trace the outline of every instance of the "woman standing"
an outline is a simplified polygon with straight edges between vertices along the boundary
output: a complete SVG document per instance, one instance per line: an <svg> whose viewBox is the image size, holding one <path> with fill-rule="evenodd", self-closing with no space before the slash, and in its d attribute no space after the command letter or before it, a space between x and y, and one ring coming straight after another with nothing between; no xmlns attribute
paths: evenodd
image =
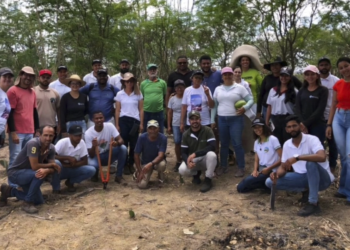
<svg viewBox="0 0 350 250"><path fill-rule="evenodd" d="M295 113L301 121L301 129L303 133L312 135L317 136L323 145L325 138L326 122L324 117L324 113L327 103L328 93L328 89L321 85L319 69L313 65L309 65L303 70L304 78L303 87L299 91L296 97Z"/></svg>
<svg viewBox="0 0 350 250"><path fill-rule="evenodd" d="M290 139L290 137L287 133L285 129L286 125L285 118L289 115L294 114L294 111L293 111L296 99L296 94L297 92L294 86L294 83L291 77L291 72L286 68L282 68L280 75L280 79L277 83L277 86L270 89L266 103L267 103L267 110L265 120L266 124L269 124L270 118L271 118L275 128L273 131L273 135L277 137L282 146L286 140Z"/></svg>
<svg viewBox="0 0 350 250"><path fill-rule="evenodd" d="M337 60L337 65L338 69L343 78L337 82L333 87L333 99L326 131L327 138L331 139L333 129L334 138L340 155L341 164L342 168L341 169L339 189L335 196L338 198L347 198L346 205L350 205L350 132L350 59L347 57L343 57Z"/></svg>
<svg viewBox="0 0 350 250"><path fill-rule="evenodd" d="M254 165L254 169L251 175L247 177L238 184L237 189L238 193L243 193L248 192L255 189L268 189L265 184L266 179L269 177L270 173L276 169L281 163L281 159L282 149L280 144L278 140L275 136L271 135L271 131L269 127L265 124L263 118L257 118L252 122L252 126L254 133L255 141L254 146L255 158Z"/></svg>
<svg viewBox="0 0 350 250"><path fill-rule="evenodd" d="M141 133L143 129L144 112L143 111L143 97L140 90L138 85L137 80L132 73L125 73L123 78L121 81L122 86L122 90L118 92L115 98L116 103L115 118L116 123L116 127L124 141L124 145L128 148L129 146L129 151L128 158L126 162L127 166L124 167L125 171L124 174L129 174L133 171L134 159L134 149L136 145L139 133Z"/></svg>
<svg viewBox="0 0 350 250"><path fill-rule="evenodd" d="M238 170L235 175L235 177L242 177L244 174L245 161L244 156L244 151L242 147L242 135L244 123L244 114L253 104L253 98L243 86L234 82L233 75L233 70L229 67L224 67L221 72L224 83L216 88L214 94L214 99L215 105L211 112L211 118L212 128L215 128L215 118L217 112L218 116L218 121L219 133L221 144L220 153L221 169L217 169L217 173L224 172L224 173L228 171L228 158L230 139L235 152L238 166ZM235 108L235 103L241 100L245 100L247 103L242 107L238 109Z"/></svg>
<svg viewBox="0 0 350 250"><path fill-rule="evenodd" d="M14 75L11 69L5 67L0 69L0 132L1 136L0 141L0 147L4 147L5 135L5 130L10 111L11 111L11 107L7 96L6 93L9 88L13 83L14 77Z"/></svg>
<svg viewBox="0 0 350 250"><path fill-rule="evenodd" d="M60 106L60 121L62 134L65 138L68 135L67 132L70 126L75 125L81 126L83 130L83 133L85 133L86 129L85 115L88 113L88 102L86 94L79 93L79 89L87 84L77 75L73 75L62 82L67 86L71 88L71 91L63 95L61 99Z"/></svg>

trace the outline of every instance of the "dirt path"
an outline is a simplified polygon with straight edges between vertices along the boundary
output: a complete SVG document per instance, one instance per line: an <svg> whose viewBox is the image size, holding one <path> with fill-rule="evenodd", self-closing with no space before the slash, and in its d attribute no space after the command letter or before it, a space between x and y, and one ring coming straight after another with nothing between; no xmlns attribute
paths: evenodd
<svg viewBox="0 0 350 250"><path fill-rule="evenodd" d="M130 175L125 177L128 185L122 186L110 181L107 191L102 190L102 184L87 181L78 186L78 193L95 187L96 189L80 197L65 193L58 197L50 197L48 204L42 205L38 215L31 217L20 210L21 203L11 198L8 206L0 209L0 249L47 249L51 250L92 249L115 249L119 250L144 249L204 249L329 249L350 249L350 230L349 207L344 205L344 200L338 200L331 197L336 190L334 186L320 193L322 215L302 218L295 215L301 206L295 202L300 198L300 194L287 196L286 192L277 192L276 210L272 212L269 208L269 195L260 191L244 195L236 193L236 184L241 180L233 177L237 166L230 166L230 172L222 177L213 181L214 187L209 193L201 194L198 187L191 185L191 178L184 178L185 183L180 182L178 174L171 171L175 163L172 143L168 148L168 163L167 180L163 188L157 188L155 181L149 190L138 190ZM253 159L252 154L246 154L246 164L250 172ZM8 159L8 148L0 149L0 159ZM0 183L6 182L5 170L0 166ZM47 184L43 184L43 193L50 194L52 188ZM131 208L136 214L135 221L128 216Z"/></svg>

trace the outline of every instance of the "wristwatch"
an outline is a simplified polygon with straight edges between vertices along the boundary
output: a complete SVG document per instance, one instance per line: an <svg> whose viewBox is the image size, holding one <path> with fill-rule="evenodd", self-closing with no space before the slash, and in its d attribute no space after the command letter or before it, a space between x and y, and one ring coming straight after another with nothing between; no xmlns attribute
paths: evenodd
<svg viewBox="0 0 350 250"><path fill-rule="evenodd" d="M295 161L299 161L299 156L300 155L296 154L292 156L297 160Z"/></svg>

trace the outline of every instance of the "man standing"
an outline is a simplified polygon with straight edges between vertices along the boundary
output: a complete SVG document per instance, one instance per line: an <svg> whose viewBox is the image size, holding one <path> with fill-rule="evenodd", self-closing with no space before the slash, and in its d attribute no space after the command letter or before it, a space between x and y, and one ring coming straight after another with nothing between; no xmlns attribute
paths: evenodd
<svg viewBox="0 0 350 250"><path fill-rule="evenodd" d="M48 125L55 128L56 135L60 133L60 124L59 120L56 126L56 116L59 118L60 97L57 91L49 87L49 83L52 75L51 71L47 69L39 71L39 85L33 88L35 92L36 96L37 107L39 119L39 124L44 125Z"/></svg>
<svg viewBox="0 0 350 250"><path fill-rule="evenodd" d="M49 88L56 90L59 93L60 97L60 98L66 93L70 92L71 90L72 89L63 83L64 81L67 77L68 73L68 69L67 67L62 65L57 68L57 72L58 78L57 80L52 82L49 84Z"/></svg>
<svg viewBox="0 0 350 250"><path fill-rule="evenodd" d="M164 133L164 100L166 93L166 84L164 80L160 79L157 75L157 68L158 68L156 64L148 64L147 68L149 79L144 80L141 84L140 89L144 99L144 120L143 124L147 124L151 120L155 120L159 122L160 128L160 133Z"/></svg>
<svg viewBox="0 0 350 250"><path fill-rule="evenodd" d="M300 122L299 118L295 115L291 115L286 118L286 131L290 134L292 138L286 141L283 146L281 165L276 172L276 177L273 172L266 181L266 186L271 188L273 184L273 179L277 178L276 190L285 190L297 192L303 192L303 196L300 202L307 202L308 197L308 204L298 212L298 216L308 216L312 214L320 212L318 200L318 192L326 189L330 186L334 179L333 175L330 171L329 164L327 160L325 151L319 139L315 136L301 133ZM293 169L293 172L286 172Z"/></svg>
<svg viewBox="0 0 350 250"><path fill-rule="evenodd" d="M11 111L8 119L9 139L9 149L10 157L9 166L11 166L27 142L33 138L33 134L39 137L39 119L37 110L36 97L35 92L32 88L34 83L35 77L34 70L30 67L27 66L22 68L13 86L7 92L8 97L11 107Z"/></svg>
<svg viewBox="0 0 350 250"><path fill-rule="evenodd" d="M193 71L191 71L188 67L188 60L186 56L182 55L177 58L177 70L173 72L169 75L167 85L166 104L167 105L170 98L170 95L175 91L174 84L176 80L180 79L184 81L186 86L186 87L191 86L192 83L191 78Z"/></svg>
<svg viewBox="0 0 350 250"><path fill-rule="evenodd" d="M119 89L113 86L107 82L108 78L107 70L100 68L97 73L97 82L95 83L87 84L82 88L79 91L89 97L89 115L88 128L94 125L93 120L93 114L97 111L102 111L106 122L110 122L114 124L114 119L113 119L115 111L114 110L114 99Z"/></svg>
<svg viewBox="0 0 350 250"><path fill-rule="evenodd" d="M100 111L96 111L93 115L94 126L91 127L86 131L85 136L86 147L87 147L89 156L88 161L88 165L92 165L96 168L96 172L91 181L98 181L99 166L96 154L96 149L98 149L99 154L102 166L108 165L109 149L111 142L113 147L111 163L118 161L117 170L115 180L116 183L121 183L123 179L122 175L127 156L127 149L124 144L123 140L120 135L118 131L113 124L103 122L105 121L103 113Z"/></svg>
<svg viewBox="0 0 350 250"><path fill-rule="evenodd" d="M181 148L183 161L179 168L180 175L187 176L193 176L192 183L199 185L201 182L200 175L201 177L201 170L205 171L205 179L203 184L200 189L201 192L205 192L209 191L212 187L212 180L217 163L217 157L215 153L216 144L214 135L212 131L209 127L201 125L201 117L199 111L191 111L188 116L190 124L190 129L186 130L183 134Z"/></svg>
<svg viewBox="0 0 350 250"><path fill-rule="evenodd" d="M40 187L44 180L48 180L51 179L51 183L53 187L59 186L59 174L61 170L60 166L55 163L55 148L53 144L51 144L55 133L54 128L45 125L40 132L40 137L31 139L20 152L11 166L9 166L8 173L9 180L23 189L21 190L9 186L6 184L2 184L1 189L0 206L7 205L7 197L15 197L19 200L24 200L24 204L22 208L25 212L32 214L38 212L38 209L33 205L38 205L44 202ZM54 188L53 193L59 193L59 188L58 190Z"/></svg>
<svg viewBox="0 0 350 250"><path fill-rule="evenodd" d="M142 134L138 139L134 152L135 167L137 171L137 178L138 186L141 190L147 188L150 178L155 169L158 173L158 179L160 183L164 183L164 172L166 169L165 155L167 147L167 137L163 134L159 132L159 123L155 120L150 120L147 124L147 132Z"/></svg>
<svg viewBox="0 0 350 250"><path fill-rule="evenodd" d="M128 72L129 72L130 68L130 64L128 60L126 59L122 59L120 62L119 67L120 73L114 75L110 78L109 83L114 86L118 88L119 89L121 89L122 86L121 81L124 77L124 74Z"/></svg>
<svg viewBox="0 0 350 250"><path fill-rule="evenodd" d="M98 82L98 73L99 69L102 69L102 61L100 59L96 59L92 61L92 72L87 74L83 77L83 79L86 83L88 85ZM110 80L109 79L109 77L107 74L107 78L106 81Z"/></svg>
<svg viewBox="0 0 350 250"><path fill-rule="evenodd" d="M331 62L329 58L324 57L318 60L318 68L320 72L320 77L322 85L328 89L328 96L327 103L324 114L325 120L328 121L333 95L333 87L335 83L340 79L330 73L331 67ZM336 144L334 138L333 134L331 138L332 139L327 139L329 150L329 159L330 167L333 174L334 172L337 164L338 152Z"/></svg>
<svg viewBox="0 0 350 250"><path fill-rule="evenodd" d="M59 140L55 146L56 152L56 163L61 166L62 170L61 169L60 180L64 180L69 192L74 192L77 190L74 186L75 183L79 183L90 178L95 175L97 169L93 166L88 165L88 153L86 145L82 138L83 131L82 127L76 125L72 125L68 131L69 137Z"/></svg>

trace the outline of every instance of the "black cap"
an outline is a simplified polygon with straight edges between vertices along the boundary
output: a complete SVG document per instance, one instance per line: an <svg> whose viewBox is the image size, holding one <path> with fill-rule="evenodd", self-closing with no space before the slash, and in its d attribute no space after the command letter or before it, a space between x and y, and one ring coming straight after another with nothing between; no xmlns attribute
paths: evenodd
<svg viewBox="0 0 350 250"><path fill-rule="evenodd" d="M252 121L252 126L250 127L253 127L257 125L262 126L266 125L265 124L265 123L264 119L260 118L257 118Z"/></svg>
<svg viewBox="0 0 350 250"><path fill-rule="evenodd" d="M79 135L83 134L83 130L81 126L75 125L71 126L70 126L68 130L68 134L75 135Z"/></svg>
<svg viewBox="0 0 350 250"><path fill-rule="evenodd" d="M184 81L181 79L177 79L174 83L174 87L181 85L186 86Z"/></svg>
<svg viewBox="0 0 350 250"><path fill-rule="evenodd" d="M318 64L319 64L323 61L327 61L330 65L331 63L330 59L326 57L323 57L318 60Z"/></svg>
<svg viewBox="0 0 350 250"><path fill-rule="evenodd" d="M61 65L62 66L58 66L57 71L58 72L61 70L67 70L68 72L68 70L67 66Z"/></svg>
<svg viewBox="0 0 350 250"><path fill-rule="evenodd" d="M280 74L287 74L285 75L291 76L292 74L292 70L286 67L285 67L281 69Z"/></svg>
<svg viewBox="0 0 350 250"><path fill-rule="evenodd" d="M105 68L100 68L97 73L99 75L100 74L104 74L102 73L107 74L108 74L108 70Z"/></svg>
<svg viewBox="0 0 350 250"><path fill-rule="evenodd" d="M11 69L7 67L4 67L0 69L0 76L6 75L7 74L11 74L13 77L14 75Z"/></svg>
<svg viewBox="0 0 350 250"><path fill-rule="evenodd" d="M102 64L102 61L99 59L95 59L92 61L92 65L96 64L99 63L97 64Z"/></svg>
<svg viewBox="0 0 350 250"><path fill-rule="evenodd" d="M131 64L130 63L127 59L123 59L120 61L120 64L125 63Z"/></svg>
<svg viewBox="0 0 350 250"><path fill-rule="evenodd" d="M200 76L204 77L204 73L200 70L197 70L193 72L191 78L192 78L196 75L202 75Z"/></svg>

